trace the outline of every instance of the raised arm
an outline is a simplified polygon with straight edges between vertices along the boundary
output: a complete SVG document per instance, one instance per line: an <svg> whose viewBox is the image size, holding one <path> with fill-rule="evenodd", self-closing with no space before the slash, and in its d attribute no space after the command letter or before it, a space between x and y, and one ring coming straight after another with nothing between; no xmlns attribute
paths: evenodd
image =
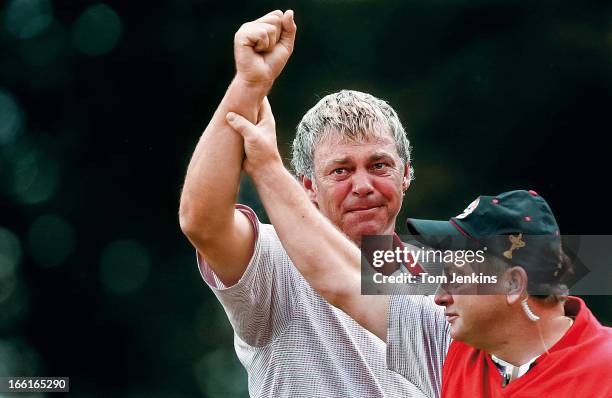
<svg viewBox="0 0 612 398"><path fill-rule="evenodd" d="M388 309L388 296L362 296L360 281L360 260L361 256L359 248L352 242L315 208L302 188L283 165L277 147L274 120L268 101L264 100L261 112L262 117L256 126L241 116L234 113L228 115L229 124L244 137L246 157L244 168L254 181L261 199L283 245L295 265L312 286L317 291L331 304L341 309L367 329L386 342Z"/></svg>
<svg viewBox="0 0 612 398"><path fill-rule="evenodd" d="M292 11L281 12L276 10L255 21L246 23L239 28L234 39L234 52L236 67L236 74L220 104L198 142L187 170L180 203L179 218L182 231L198 251L207 261L219 278L228 286L238 281L245 269L253 250L254 232L247 218L235 208L244 153L242 137L227 124L225 116L230 111L239 113L250 120L255 121L262 100L285 65L293 50L296 28Z"/></svg>

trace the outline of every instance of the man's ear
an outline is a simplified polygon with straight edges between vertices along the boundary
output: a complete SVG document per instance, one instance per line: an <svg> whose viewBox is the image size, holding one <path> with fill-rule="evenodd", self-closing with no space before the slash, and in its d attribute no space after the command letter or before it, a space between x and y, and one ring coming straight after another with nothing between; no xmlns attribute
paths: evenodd
<svg viewBox="0 0 612 398"><path fill-rule="evenodd" d="M316 185L311 179L303 175L300 175L300 178L303 189L304 188L308 195L311 202L318 208L317 194Z"/></svg>
<svg viewBox="0 0 612 398"><path fill-rule="evenodd" d="M527 296L528 277L525 271L522 267L515 266L506 270L503 276L503 281L506 293L506 297L508 304L512 305L521 301L522 298Z"/></svg>
<svg viewBox="0 0 612 398"><path fill-rule="evenodd" d="M410 178L409 180L410 170L410 164L408 163L406 163L404 167L403 177L402 186L402 191L405 192L408 188L410 184Z"/></svg>

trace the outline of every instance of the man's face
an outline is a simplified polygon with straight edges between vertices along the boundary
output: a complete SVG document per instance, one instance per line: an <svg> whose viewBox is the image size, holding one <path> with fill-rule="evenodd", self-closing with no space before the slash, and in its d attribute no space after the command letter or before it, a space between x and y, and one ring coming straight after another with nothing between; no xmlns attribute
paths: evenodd
<svg viewBox="0 0 612 398"><path fill-rule="evenodd" d="M494 343L499 343L498 339L506 335L503 330L505 324L503 319L508 308L506 298L501 289L501 283L493 284L465 284L450 283L440 285L435 296L435 303L444 307L447 320L451 326L450 333L453 339L467 343L478 348L485 348ZM467 263L462 268L445 264L444 273L450 282L454 275L468 275L479 274L479 269L474 269Z"/></svg>
<svg viewBox="0 0 612 398"><path fill-rule="evenodd" d="M309 192L312 201L318 206L319 210L346 234L352 240L360 246L362 235L393 234L395 227L395 220L401 207L403 192L407 187L408 166L403 165L399 156L393 139L389 133L378 136L369 136L365 140L356 142L334 135L326 139L316 148L314 156L314 170L316 185L309 186L307 180L304 184Z"/></svg>

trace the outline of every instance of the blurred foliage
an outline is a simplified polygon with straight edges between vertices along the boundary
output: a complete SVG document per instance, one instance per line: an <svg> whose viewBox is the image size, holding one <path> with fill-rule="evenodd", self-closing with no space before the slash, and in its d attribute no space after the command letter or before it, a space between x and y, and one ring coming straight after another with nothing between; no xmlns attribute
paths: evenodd
<svg viewBox="0 0 612 398"><path fill-rule="evenodd" d="M548 199L565 234L612 234L607 180L612 89L612 8L606 1L509 1L493 0L347 1L260 2L158 1L145 2L109 1L10 0L0 3L0 339L0 375L70 376L72 395L132 397L246 397L246 374L234 356L231 329L219 304L199 277L193 251L179 231L176 214L182 180L190 154L233 74L232 37L239 25L276 8L294 8L299 29L295 54L270 95L284 156L288 156L293 129L305 111L324 95L346 87L366 91L390 101L408 128L414 151L415 180L410 188L401 217L447 217L457 213L478 194L491 194L517 188L535 189ZM586 298L602 322L612 323L611 297ZM240 199L264 215L251 184L245 180Z"/></svg>

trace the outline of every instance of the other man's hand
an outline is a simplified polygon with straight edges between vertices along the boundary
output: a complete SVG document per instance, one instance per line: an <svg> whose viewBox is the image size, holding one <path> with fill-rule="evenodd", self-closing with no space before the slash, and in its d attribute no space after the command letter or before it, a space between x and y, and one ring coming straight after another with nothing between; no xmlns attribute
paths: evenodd
<svg viewBox="0 0 612 398"><path fill-rule="evenodd" d="M230 126L236 131L243 136L244 140L245 159L243 162L243 170L253 178L259 173L265 173L267 168L273 166L282 165L282 160L277 145L274 117L267 97L265 97L260 108L258 116L258 122L256 126L242 116L232 112L228 113L226 119Z"/></svg>
<svg viewBox="0 0 612 398"><path fill-rule="evenodd" d="M281 72L288 60L293 50L295 37L297 28L294 19L293 10L284 11L276 10L254 21L243 24L234 36L234 51L237 73L236 78L250 84L271 86L274 80Z"/></svg>

